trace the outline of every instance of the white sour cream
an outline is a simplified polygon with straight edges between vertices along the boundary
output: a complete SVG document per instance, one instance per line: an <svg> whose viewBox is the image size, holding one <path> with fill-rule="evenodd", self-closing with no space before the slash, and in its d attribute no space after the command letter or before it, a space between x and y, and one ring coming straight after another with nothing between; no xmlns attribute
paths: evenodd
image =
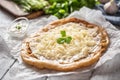
<svg viewBox="0 0 120 80"><path fill-rule="evenodd" d="M8 34L9 32L10 36L15 37L22 37L26 35L26 32L28 28L28 23L29 25L28 19L24 17L20 17L20 18L15 19L12 23L10 27L8 29Z"/></svg>

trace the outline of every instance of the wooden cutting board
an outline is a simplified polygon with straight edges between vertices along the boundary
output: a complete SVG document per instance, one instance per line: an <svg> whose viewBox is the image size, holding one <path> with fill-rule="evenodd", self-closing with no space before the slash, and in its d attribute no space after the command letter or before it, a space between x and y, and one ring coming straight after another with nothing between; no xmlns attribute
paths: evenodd
<svg viewBox="0 0 120 80"><path fill-rule="evenodd" d="M25 17L29 18L29 19L38 17L39 16L43 15L44 12L43 11L31 12L33 13L24 12L18 5L13 2L9 0L1 0L0 2L0 6L4 8L2 9L5 9L10 13L16 17Z"/></svg>

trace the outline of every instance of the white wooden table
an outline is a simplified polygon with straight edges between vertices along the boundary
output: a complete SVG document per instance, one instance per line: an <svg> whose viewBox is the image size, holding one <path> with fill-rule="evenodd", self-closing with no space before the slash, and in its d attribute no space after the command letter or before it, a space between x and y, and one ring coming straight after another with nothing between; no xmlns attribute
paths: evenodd
<svg viewBox="0 0 120 80"><path fill-rule="evenodd" d="M90 79L92 80L104 80L102 79L107 80L120 80L120 63L119 59L120 61L120 56L116 56L115 58L109 61L104 65L101 66L101 68L97 68L99 69L93 71L94 76ZM17 63L18 65L17 60L14 59L10 57L6 57L8 58L2 59L3 60L1 64L0 62L0 80L10 80L7 75L8 75L9 70L10 72L11 67L14 67ZM14 19L16 18L14 17L5 11L0 8L0 27L3 26L9 26L9 23ZM43 80L56 80L56 78L54 79L48 77L44 77ZM112 60L112 64L111 65L113 66L108 67L109 62L111 62ZM2 56L0 52L0 59L1 61L1 56ZM115 64L116 62L117 64L117 65ZM114 60L115 59L117 60Z"/></svg>
<svg viewBox="0 0 120 80"><path fill-rule="evenodd" d="M10 58L4 59L2 63L0 63L0 80L4 79L3 78L9 70L10 68L11 66L12 68L13 63L14 65L15 60L9 57ZM12 15L11 17L7 12L1 10L1 7L0 9L0 27L3 26L7 26L7 24L9 24L13 19ZM0 61L2 56L3 55L0 55Z"/></svg>
<svg viewBox="0 0 120 80"><path fill-rule="evenodd" d="M15 59L11 57L8 57L1 54L4 54L0 51L0 61L1 59L0 64L0 80L12 80L10 79L9 79L10 71L13 71L14 73L14 70L11 70L12 68L13 67L18 64L18 63L17 59ZM13 20L15 19L15 17L6 11L2 8L0 6L0 27L8 27ZM40 80L47 80L47 79L46 75L45 77L42 77L44 78ZM1 44L3 43L0 43L0 49L1 51ZM9 53L11 51L8 51L8 55ZM37 18L39 19L42 17ZM1 28L0 31L2 30ZM1 33L0 36L1 38ZM22 78L21 80L23 80ZM13 76L14 78L14 75Z"/></svg>
<svg viewBox="0 0 120 80"><path fill-rule="evenodd" d="M18 64L18 61L15 59L11 57L7 57L5 56L5 58L1 58L4 57L4 55L1 54L3 54L0 50L0 61L1 59L0 64L0 80L12 80L10 79L9 79L10 71L13 71L11 70L12 68L13 67ZM15 17L11 15L11 14L4 10L0 7L0 27L5 27L9 26L11 22L15 19ZM44 76L46 77L42 77L44 78L40 80L49 80L47 78L49 77ZM37 18L39 19L42 17ZM9 55L9 50L8 53ZM40 79L35 79L38 80ZM0 30L1 32L1 28ZM21 80L23 80L22 78ZM13 76L14 78L14 75Z"/></svg>

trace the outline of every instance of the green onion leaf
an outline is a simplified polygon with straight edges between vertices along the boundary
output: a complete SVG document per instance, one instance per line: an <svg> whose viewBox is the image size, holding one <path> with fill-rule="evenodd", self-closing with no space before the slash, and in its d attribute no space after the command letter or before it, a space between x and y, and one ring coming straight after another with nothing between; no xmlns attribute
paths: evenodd
<svg viewBox="0 0 120 80"><path fill-rule="evenodd" d="M73 37L69 36L65 38L67 39L65 40L68 45L71 41L73 39L71 38Z"/></svg>
<svg viewBox="0 0 120 80"><path fill-rule="evenodd" d="M61 31L61 33L62 37L66 37L66 32L65 31Z"/></svg>
<svg viewBox="0 0 120 80"><path fill-rule="evenodd" d="M67 40L64 38L58 38L57 41L58 44L62 44Z"/></svg>
<svg viewBox="0 0 120 80"><path fill-rule="evenodd" d="M60 44L64 44L65 43L69 44L71 42L72 38L71 36L66 36L66 31L63 30L59 33L61 33L61 37L57 39L57 43Z"/></svg>
<svg viewBox="0 0 120 80"><path fill-rule="evenodd" d="M65 10L64 9L60 9L59 12L61 14L65 14Z"/></svg>
<svg viewBox="0 0 120 80"><path fill-rule="evenodd" d="M16 27L16 29L20 30L21 29L21 25L19 24L17 24Z"/></svg>

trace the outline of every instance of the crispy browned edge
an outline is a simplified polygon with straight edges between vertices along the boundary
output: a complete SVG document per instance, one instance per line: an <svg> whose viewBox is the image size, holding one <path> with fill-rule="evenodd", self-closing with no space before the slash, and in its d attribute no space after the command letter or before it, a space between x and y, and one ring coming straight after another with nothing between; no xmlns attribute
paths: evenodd
<svg viewBox="0 0 120 80"><path fill-rule="evenodd" d="M100 44L102 48L97 52L93 53L94 55L91 57L83 59L80 60L69 64L65 64L55 63L51 61L43 61L36 58L32 53L29 47L28 41L27 43L25 40L23 44L26 44L26 48L22 49L21 54L21 56L24 62L28 64L36 67L41 69L45 68L50 69L61 71L69 71L74 70L79 68L83 68L91 65L98 61L102 54L107 48L109 43L109 38L107 32L103 28L93 24L89 23L86 21L75 18L63 18L65 19L61 19L53 22L49 24L39 31L38 33L41 33L42 30L43 32L47 31L52 28L56 27L56 25L60 25L64 24L68 22L73 22L82 23L86 25L86 27L97 27L102 34L101 38L102 38L101 42Z"/></svg>

